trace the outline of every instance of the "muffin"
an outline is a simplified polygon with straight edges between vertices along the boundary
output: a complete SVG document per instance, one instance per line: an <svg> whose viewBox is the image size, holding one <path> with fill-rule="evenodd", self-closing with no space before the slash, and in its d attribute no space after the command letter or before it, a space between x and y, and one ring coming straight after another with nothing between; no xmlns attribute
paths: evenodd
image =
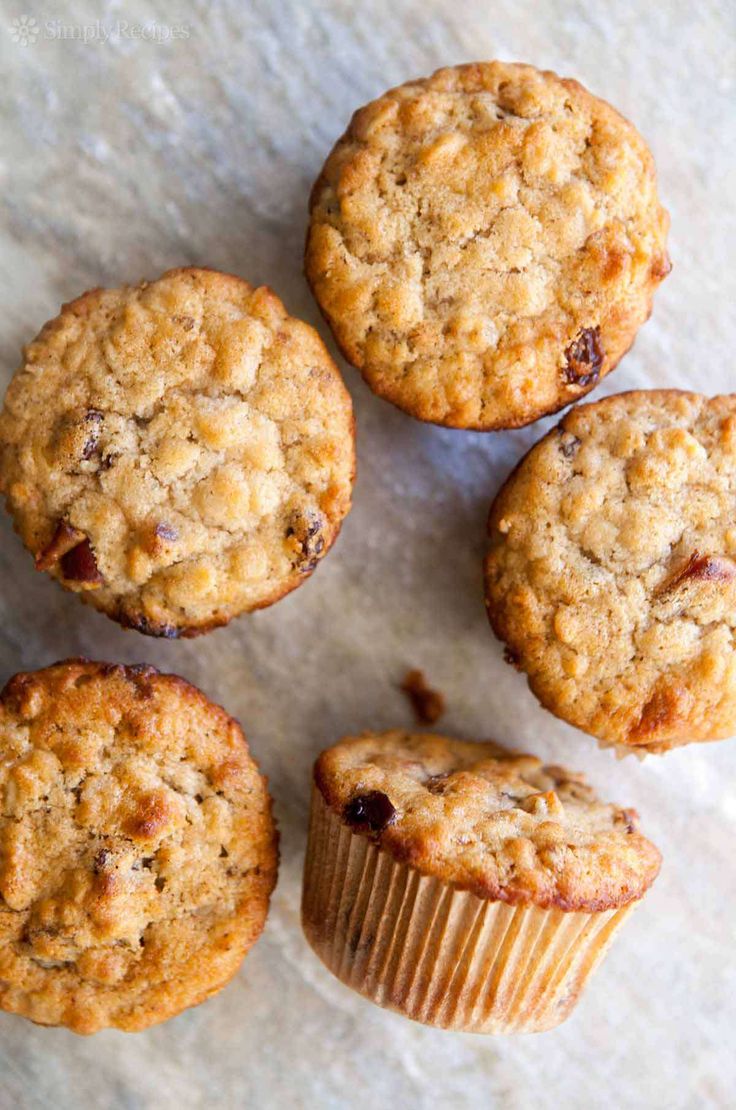
<svg viewBox="0 0 736 1110"><path fill-rule="evenodd" d="M148 667L92 663L79 658L12 678L0 695L0 1006L42 1025L61 1025L85 1035L110 1026L130 1032L145 1029L209 998L229 981L263 928L277 871L277 839L266 782L252 759L240 726L187 681Z"/></svg>
<svg viewBox="0 0 736 1110"><path fill-rule="evenodd" d="M162 637L192 636L228 622L233 616L269 605L300 585L329 550L349 509L354 471L354 433L351 403L338 370L314 329L287 314L280 300L266 287L256 289L236 276L187 267L140 286L88 292L64 308L25 350L25 362L10 384L0 422L0 487L21 537L41 569L122 625Z"/></svg>
<svg viewBox="0 0 736 1110"><path fill-rule="evenodd" d="M474 743L433 735L393 731L348 738L322 753L316 763L302 906L304 931L315 952L338 978L371 1000L427 1024L466 1032L503 1033L543 1031L561 1023L571 1012L582 989L620 925L658 875L660 854L639 832L636 812L601 803L582 777L528 755L510 753L492 742Z"/></svg>
<svg viewBox="0 0 736 1110"><path fill-rule="evenodd" d="M490 549L485 566L487 608L494 631L507 645L507 658L526 674L532 691L547 710L621 751L660 752L693 741L716 740L736 733L736 653L733 640L736 623L736 395L707 398L673 389L625 393L572 410L520 463L495 500L489 517Z"/></svg>
<svg viewBox="0 0 736 1110"><path fill-rule="evenodd" d="M632 124L577 83L525 65L490 62L440 69L432 77L398 86L356 113L331 153L312 191L306 253L306 277L343 353L375 392L419 419L453 427L485 430L523 426L580 398L617 365L650 312L653 292L670 268L665 246L669 218L657 199L654 159Z"/></svg>

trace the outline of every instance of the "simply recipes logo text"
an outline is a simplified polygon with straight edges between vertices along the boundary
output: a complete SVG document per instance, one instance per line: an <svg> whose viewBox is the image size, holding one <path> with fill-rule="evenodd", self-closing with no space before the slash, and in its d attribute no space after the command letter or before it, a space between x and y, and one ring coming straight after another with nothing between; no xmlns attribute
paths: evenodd
<svg viewBox="0 0 736 1110"><path fill-rule="evenodd" d="M98 19L85 23L70 23L60 19L38 19L34 16L22 15L11 21L8 30L12 41L21 47L28 47L42 40L81 42L85 44L105 44L126 41L143 41L159 44L189 39L192 32L191 25L185 22L164 24L153 21L138 23L123 19L107 22Z"/></svg>

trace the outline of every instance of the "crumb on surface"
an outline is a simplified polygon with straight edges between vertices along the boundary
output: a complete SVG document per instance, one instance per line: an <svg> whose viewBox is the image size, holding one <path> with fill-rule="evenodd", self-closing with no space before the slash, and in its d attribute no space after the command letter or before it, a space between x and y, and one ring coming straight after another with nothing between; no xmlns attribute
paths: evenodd
<svg viewBox="0 0 736 1110"><path fill-rule="evenodd" d="M424 672L419 669L410 669L403 678L400 688L406 695L412 707L417 723L424 724L433 724L439 720L445 712L446 704L444 695L427 684Z"/></svg>

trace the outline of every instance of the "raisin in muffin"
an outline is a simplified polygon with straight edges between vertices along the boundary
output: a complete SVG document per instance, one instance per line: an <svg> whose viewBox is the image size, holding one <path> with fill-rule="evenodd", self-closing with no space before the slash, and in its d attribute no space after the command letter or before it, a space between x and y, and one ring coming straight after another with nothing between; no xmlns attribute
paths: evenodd
<svg viewBox="0 0 736 1110"><path fill-rule="evenodd" d="M487 609L495 632L508 646L508 658L527 674L531 688L546 709L621 751L660 752L689 742L724 738L736 732L736 531L734 509L736 494L736 395L708 398L671 389L625 393L573 409L520 463L494 501L489 524L491 544L486 563Z"/></svg>
<svg viewBox="0 0 736 1110"><path fill-rule="evenodd" d="M614 109L575 82L525 65L490 62L441 69L430 78L406 83L359 110L329 156L312 193L306 260L307 278L346 358L360 370L373 390L417 418L453 427L491 429L522 426L581 397L616 366L650 311L654 289L670 270L665 245L669 219L657 199L654 161L641 136Z"/></svg>
<svg viewBox="0 0 736 1110"><path fill-rule="evenodd" d="M332 544L349 509L354 468L353 410L339 372L314 329L289 316L274 293L229 275L202 269L179 269L136 287L91 291L65 307L25 350L25 362L10 384L0 422L0 484L16 526L38 566L121 624L158 636L190 636L225 623L235 615L271 604L303 582Z"/></svg>
<svg viewBox="0 0 736 1110"><path fill-rule="evenodd" d="M636 812L600 802L583 777L530 756L511 753L490 742L474 743L433 735L394 731L349 738L322 753L315 766L312 812L303 891L303 923L307 939L323 961L342 981L374 1001L429 1024L466 1031L494 1033L541 1031L564 1021L621 923L656 878L660 863L659 851L639 833Z"/></svg>
<svg viewBox="0 0 736 1110"><path fill-rule="evenodd" d="M34 673L15 675L0 696L0 1007L44 1025L63 1025L81 1034L109 1027L135 1032L162 1021L216 993L234 975L263 928L277 871L277 840L266 783L252 758L239 724L183 679L143 666L127 667L71 660Z"/></svg>

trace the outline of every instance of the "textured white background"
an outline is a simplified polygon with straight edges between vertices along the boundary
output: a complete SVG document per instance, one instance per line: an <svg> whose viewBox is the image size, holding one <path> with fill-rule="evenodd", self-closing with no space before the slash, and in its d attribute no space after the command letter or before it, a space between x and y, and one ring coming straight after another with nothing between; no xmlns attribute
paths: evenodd
<svg viewBox="0 0 736 1110"><path fill-rule="evenodd" d="M212 1002L144 1035L102 1034L90 1040L0 1016L0 1106L131 1110L203 1107L436 1108L687 1108L736 1106L734 933L736 825L736 745L733 741L622 763L540 709L486 628L480 571L487 504L511 465L547 425L489 436L424 427L374 398L347 367L359 428L359 473L354 510L334 551L308 584L272 609L191 643L162 643L122 631L35 572L6 520L0 524L0 679L78 652L107 660L146 661L183 673L240 718L272 785L282 830L282 874L265 934L230 987ZM354 108L394 84L447 63L491 57L525 60L577 78L632 117L655 150L663 199L671 211L674 268L634 349L597 395L649 384L727 391L734 388L734 92L736 13L732 0L587 0L364 0L360 2L146 3L0 4L1 252L3 315L0 331L0 385L17 365L20 347L61 304L88 287L156 276L172 264L208 264L275 287L291 311L322 327L300 272L307 193L324 157ZM426 1029L370 1006L328 976L300 936L298 906L310 764L319 749L350 730L410 723L396 683L408 665L420 665L448 697L447 732L495 738L586 770L607 796L637 807L666 860L660 879L622 935L573 1018L560 1030L529 1038L477 1038ZM57 27L95 21L187 25L189 37L176 43L62 41ZM13 42L8 27L23 13L37 18L40 35L26 48Z"/></svg>

